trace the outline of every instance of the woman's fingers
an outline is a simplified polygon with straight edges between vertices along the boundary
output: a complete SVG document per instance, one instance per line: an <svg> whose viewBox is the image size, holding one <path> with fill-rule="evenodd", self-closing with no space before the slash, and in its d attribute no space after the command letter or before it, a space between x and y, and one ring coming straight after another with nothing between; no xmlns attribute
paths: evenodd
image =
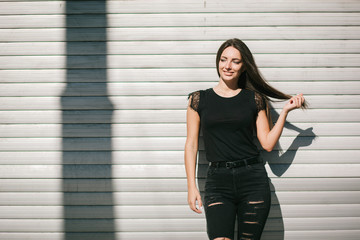
<svg viewBox="0 0 360 240"><path fill-rule="evenodd" d="M200 194L196 194L196 200L194 204L194 208L193 210L197 213L202 213L201 209L202 207L202 203ZM198 206L198 207L196 206L197 204Z"/></svg>
<svg viewBox="0 0 360 240"><path fill-rule="evenodd" d="M292 97L290 100L291 110L297 107L297 98L296 97Z"/></svg>
<svg viewBox="0 0 360 240"><path fill-rule="evenodd" d="M196 201L192 201L194 202L190 202L190 208L194 211L196 212Z"/></svg>
<svg viewBox="0 0 360 240"><path fill-rule="evenodd" d="M299 107L297 108L300 108L304 102L305 100L302 93L300 94L299 94L295 97L297 97L299 102L297 106Z"/></svg>
<svg viewBox="0 0 360 240"><path fill-rule="evenodd" d="M189 194L189 205L192 210L197 213L202 213L202 211L200 209L202 206L201 196L200 196L199 192L192 192L190 196ZM198 204L199 207L195 206Z"/></svg>
<svg viewBox="0 0 360 240"><path fill-rule="evenodd" d="M291 98L293 99L293 104L298 108L300 108L304 101L304 98L302 93L297 95Z"/></svg>
<svg viewBox="0 0 360 240"><path fill-rule="evenodd" d="M199 207L199 208L203 208L201 207L203 206L200 194L197 195L197 200ZM200 212L201 212L201 211L200 210Z"/></svg>
<svg viewBox="0 0 360 240"><path fill-rule="evenodd" d="M296 99L295 104L296 102L296 106L298 109L301 105L301 102L299 98L300 98L298 94L295 98Z"/></svg>
<svg viewBox="0 0 360 240"><path fill-rule="evenodd" d="M299 94L290 98L289 102L284 106L284 109L287 109L285 110L290 111L296 108L300 108L303 104L305 100L302 93L300 94Z"/></svg>
<svg viewBox="0 0 360 240"><path fill-rule="evenodd" d="M301 105L303 105L305 101L305 97L304 99L303 94L301 94Z"/></svg>
<svg viewBox="0 0 360 240"><path fill-rule="evenodd" d="M198 211L199 209L199 213L201 213L202 207L202 203L200 194L199 193L196 197L197 202L199 206Z"/></svg>
<svg viewBox="0 0 360 240"><path fill-rule="evenodd" d="M190 207L194 212L198 213L202 213L202 211L198 208L196 206L196 201L194 202L192 202L190 206Z"/></svg>

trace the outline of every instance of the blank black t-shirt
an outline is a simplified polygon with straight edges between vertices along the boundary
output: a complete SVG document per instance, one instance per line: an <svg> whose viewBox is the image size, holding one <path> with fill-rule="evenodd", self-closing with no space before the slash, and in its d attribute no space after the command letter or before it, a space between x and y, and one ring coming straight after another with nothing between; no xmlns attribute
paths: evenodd
<svg viewBox="0 0 360 240"><path fill-rule="evenodd" d="M256 128L256 119L259 111L265 109L266 104L264 98L258 93L247 89L243 89L236 95L232 97L223 97L215 93L214 89L210 88L209 89L196 91L189 94L189 98L191 97L190 107L199 113L200 119L200 124L203 135L203 139L205 146L206 157L209 162L230 161L234 161L259 155L259 151L254 141L254 132Z"/></svg>

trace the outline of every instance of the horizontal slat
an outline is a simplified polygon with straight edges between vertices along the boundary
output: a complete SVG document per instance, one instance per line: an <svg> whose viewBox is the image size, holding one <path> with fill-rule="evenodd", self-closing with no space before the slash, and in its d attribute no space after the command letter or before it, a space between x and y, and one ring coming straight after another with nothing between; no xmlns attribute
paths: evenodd
<svg viewBox="0 0 360 240"><path fill-rule="evenodd" d="M188 101L186 96L121 96L119 97L115 96L113 97L30 97L0 97L0 103L2 110L56 110L60 109L65 110L113 110L117 109L140 110L165 110L186 109ZM323 96L306 96L307 101L310 103L310 108L314 109L319 108L323 109L354 108L360 108L360 95L325 95ZM283 108L285 102L276 102L272 104L274 108Z"/></svg>
<svg viewBox="0 0 360 240"><path fill-rule="evenodd" d="M115 137L111 138L65 138L64 140L61 138L0 138L0 150L3 151L85 151L100 151L123 150L152 150L183 150L185 142L185 137ZM296 150L299 148L306 150L346 150L355 150L359 149L360 143L360 137L304 137L299 136L295 139L292 137L281 137L279 143L282 149ZM199 149L204 150L203 142L200 141ZM341 141L342 145L339 145L339 141Z"/></svg>
<svg viewBox="0 0 360 240"><path fill-rule="evenodd" d="M97 206L112 205L150 205L154 207L157 205L185 205L187 202L187 192L125 192L79 193L64 193L56 192L46 193L42 192L24 193L26 192L18 193L14 192L10 193L6 193L0 192L0 206L64 206L62 205L72 206L99 205ZM277 192L272 194L272 204L289 205L298 204L296 205L309 204L360 204L360 191L350 191L306 192L290 191L288 192Z"/></svg>
<svg viewBox="0 0 360 240"><path fill-rule="evenodd" d="M110 232L115 230L120 231L163 231L167 232L180 231L205 231L206 228L204 219L117 219L113 220L67 220L67 231L72 232L95 232L99 231L104 232ZM332 230L335 226L337 230L357 230L360 225L360 218L354 217L350 217L348 218L284 218L284 224L287 230L291 231L298 230ZM51 219L41 220L29 220L25 219L17 220L8 219L6 220L0 220L0 232L12 232L16 231L23 232L44 232L61 231L63 227L62 220L55 220ZM281 230L281 224L275 219L269 219L265 227L265 230ZM116 228L112 230L113 222Z"/></svg>
<svg viewBox="0 0 360 240"><path fill-rule="evenodd" d="M3 151L85 151L100 151L123 150L152 150L183 150L185 142L185 137L115 137L111 138L65 138L64 140L61 138L0 138L0 150ZM360 137L302 137L300 136L295 139L292 137L281 137L279 143L282 149L296 150L299 148L306 150L342 150L340 149L354 150L359 149L360 143ZM201 140L200 142L199 150L204 150L203 142ZM339 141L341 141L342 145L339 145ZM278 146L275 150L279 150Z"/></svg>
<svg viewBox="0 0 360 240"><path fill-rule="evenodd" d="M96 179L1 179L0 192L59 192L63 191L70 192L116 192L120 191L131 192L183 192L187 191L186 179L181 179ZM360 189L360 181L356 178L271 178L271 185L272 191L276 190L276 192L287 191L356 191ZM199 189L204 190L205 179L198 179Z"/></svg>
<svg viewBox="0 0 360 240"><path fill-rule="evenodd" d="M117 240L118 239L135 240L148 238L160 240L166 240L170 239L175 240L189 239L198 240L207 240L208 238L205 231L201 232L189 232L185 231L179 232L140 232L136 231L134 232L126 232L106 233L67 233L65 237L69 240L76 240L80 239L85 240L113 239L115 234ZM328 240L336 240L340 239L353 240L358 240L358 236L360 235L360 230L323 230L319 231L285 231L286 239L289 240L318 239L325 238ZM20 232L22 233L0 233L0 239L19 240L24 240L25 237L28 240L46 240L50 239L55 240L63 240L65 236L64 232L46 233ZM284 230L280 231L264 231L262 238L264 240L278 240L284 238Z"/></svg>
<svg viewBox="0 0 360 240"><path fill-rule="evenodd" d="M266 27L206 27L206 29L199 27L186 27L166 28L162 27L156 28L155 27L149 28L140 27L132 28L111 28L107 29L107 35L104 34L104 29L96 28L64 29L66 28L46 29L0 29L0 41L15 41L19 42L28 41L95 41L140 40L223 40L234 37L234 32L236 32L235 36L244 40L259 39L263 40L270 39L307 39L311 40L318 39L353 39L358 40L360 37L360 27L354 26L343 26L339 27L331 26L322 27L316 26L301 26L293 27L270 26Z"/></svg>
<svg viewBox="0 0 360 240"><path fill-rule="evenodd" d="M116 54L214 54L223 41L145 41L140 44L137 42L110 42L106 43L102 42L32 42L0 43L0 49L2 49L2 55L75 55ZM244 41L253 53L360 53L360 40L300 40L296 41L292 40L252 41Z"/></svg>
<svg viewBox="0 0 360 240"><path fill-rule="evenodd" d="M52 124L71 123L75 124L86 123L104 123L102 124L117 123L185 123L186 119L186 109L182 110L113 110L115 111L107 110L64 111L62 112L57 110L37 111L8 111L4 110L0 111L0 123L7 124L19 124L24 123L29 124L33 123L38 124L43 123ZM301 122L313 123L314 122L336 122L357 122L360 117L360 109L309 109L305 111L293 111L288 115L287 120L295 125ZM278 114L273 111L272 119L275 121Z"/></svg>
<svg viewBox="0 0 360 240"><path fill-rule="evenodd" d="M214 26L272 26L276 25L281 26L314 26L312 25L321 26L343 26L360 25L360 18L358 14L353 12L349 13L186 13L180 14L174 13L170 14L166 13L160 14L92 14L70 15L9 15L0 15L0 28L56 28L63 27L66 21L66 26L75 28L82 27L97 27L101 28L110 27L153 27L162 26L166 27L179 26L193 26L191 27L203 26L207 27Z"/></svg>
<svg viewBox="0 0 360 240"><path fill-rule="evenodd" d="M183 165L86 165L81 165L6 165L2 165L0 171L0 178L182 178L186 177ZM360 164L293 164L290 166L278 166L284 168L287 170L282 175L282 177L357 177L360 170ZM207 165L201 165L199 168L199 176L205 176L205 172ZM269 166L266 166L269 177L275 177L276 175L272 173Z"/></svg>
<svg viewBox="0 0 360 240"><path fill-rule="evenodd" d="M288 1L258 1L254 2L248 0L239 2L229 1L223 1L219 2L214 0L207 0L205 4L202 0L191 0L178 2L166 0L152 0L150 5L147 0L127 1L106 1L106 4L102 1L68 1L67 4L63 1L26 1L22 0L21 2L0 2L0 14L60 14L66 12L69 14L94 13L147 13L162 12L166 13L173 12L268 12L277 11L296 12L303 11L312 12L333 11L337 12L356 11L360 11L360 5L358 1L354 0L347 0L346 4L342 4L337 1L327 1L325 6L322 1L298 0L296 2ZM105 12L104 4L107 7ZM188 7L190 3L191 8Z"/></svg>
<svg viewBox="0 0 360 240"><path fill-rule="evenodd" d="M162 219L166 218L170 219L185 218L191 219L196 218L203 218L203 216L189 211L189 207L185 205L177 206L105 206L21 206L0 206L0 219L42 219L46 218L55 219L64 218L64 209L66 209L66 219L100 219L109 218L109 216L119 219ZM302 218L337 217L360 217L360 204L351 204L347 205L343 204L333 204L329 205L282 205L280 210L280 205L273 205L270 211L269 218Z"/></svg>
<svg viewBox="0 0 360 240"><path fill-rule="evenodd" d="M183 149L177 151L173 150L167 151L163 150L159 151L152 150L148 151L83 151L76 152L72 151L65 152L57 151L30 151L14 151L10 152L2 151L0 155L0 163L7 165L35 165L80 164L131 164L183 164ZM301 150L287 150L287 154L283 155L274 150L271 153L263 152L263 159L267 160L270 164L284 164L299 163L301 164L312 163L310 164L319 163L327 164L340 162L346 164L355 163L359 163L359 158L360 150L335 150L329 149L325 151L321 150ZM207 163L204 151L200 151L199 160L202 165Z"/></svg>
<svg viewBox="0 0 360 240"><path fill-rule="evenodd" d="M7 83L29 82L34 83L69 82L67 83L80 82L88 83L95 82L119 82L123 83L130 82L143 82L145 75L148 82L190 82L195 85L198 82L206 82L213 81L214 83L218 81L215 68L201 68L197 69L135 69L108 69L54 69L10 70L4 70L0 71L0 82ZM300 81L304 82L309 81L360 81L360 68L352 68L347 68L260 68L260 71L269 82L284 81L288 83L292 81Z"/></svg>
<svg viewBox="0 0 360 240"><path fill-rule="evenodd" d="M37 206L26 207L20 206L13 207L5 206L0 206L1 215L1 219L17 219L15 218L28 219L34 218L38 219L47 218L56 219L64 217L64 209L66 209L66 219L86 219L90 218L97 219L109 218L109 216L120 219L125 219L129 218L134 219L149 219L168 218L172 219L181 218L197 218L202 217L202 215L194 214L190 211L188 206L185 205L181 206L177 205L178 206L101 206ZM273 214L280 215L279 208L273 210ZM345 211L346 211L346 207L341 208ZM352 215L356 215L353 210ZM334 205L339 207L343 205Z"/></svg>
<svg viewBox="0 0 360 240"><path fill-rule="evenodd" d="M110 111L112 110L78 111L8 111L0 111L0 123L77 123L131 123L164 122L180 122L184 123L186 118L186 110L118 110ZM346 110L350 113L355 113L355 116L360 116L360 110ZM353 114L345 114L345 116L351 117ZM330 111L329 118L332 114ZM141 118L137 117L141 115Z"/></svg>
<svg viewBox="0 0 360 240"><path fill-rule="evenodd" d="M82 69L103 68L193 68L200 68L209 67L211 68L215 66L214 55L108 55L107 57L99 55L93 55L89 56L4 56L0 56L0 63L3 69L29 69L66 68L73 69L78 68ZM259 67L358 67L360 60L360 54L254 54L255 59Z"/></svg>
<svg viewBox="0 0 360 240"><path fill-rule="evenodd" d="M0 84L0 95L3 96L58 96L107 96L157 96L168 95L177 96L186 95L196 89L206 89L215 86L216 82L197 82L189 84L188 82L176 82L156 83L142 82L140 83L72 83L68 84L64 83L23 83L10 84L8 83ZM295 94L301 91L304 95L323 94L360 94L360 79L359 81L319 82L273 82L271 85L283 92L290 94Z"/></svg>
<svg viewBox="0 0 360 240"><path fill-rule="evenodd" d="M177 136L186 137L186 124L168 124L162 123L160 124L68 124L64 125L60 124L12 124L0 125L0 138L9 137L114 137L147 136L151 137L166 136L173 137ZM299 135L299 128L302 137L315 135L320 136L360 136L360 123L295 123L296 129L291 129L289 125L285 125L285 128L281 136L295 136Z"/></svg>

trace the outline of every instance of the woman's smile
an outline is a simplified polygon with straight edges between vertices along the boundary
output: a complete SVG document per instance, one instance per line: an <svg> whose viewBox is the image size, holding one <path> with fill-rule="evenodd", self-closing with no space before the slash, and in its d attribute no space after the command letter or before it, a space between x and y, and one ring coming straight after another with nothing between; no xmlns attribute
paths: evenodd
<svg viewBox="0 0 360 240"><path fill-rule="evenodd" d="M234 73L232 72L228 72L224 71L224 74L228 76L230 76Z"/></svg>

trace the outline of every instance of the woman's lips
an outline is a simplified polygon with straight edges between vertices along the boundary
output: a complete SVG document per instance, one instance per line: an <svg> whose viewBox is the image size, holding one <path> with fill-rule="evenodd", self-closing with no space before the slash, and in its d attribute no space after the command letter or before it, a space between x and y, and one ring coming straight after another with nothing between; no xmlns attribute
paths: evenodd
<svg viewBox="0 0 360 240"><path fill-rule="evenodd" d="M234 73L230 72L224 72L224 75L229 76L230 76Z"/></svg>

